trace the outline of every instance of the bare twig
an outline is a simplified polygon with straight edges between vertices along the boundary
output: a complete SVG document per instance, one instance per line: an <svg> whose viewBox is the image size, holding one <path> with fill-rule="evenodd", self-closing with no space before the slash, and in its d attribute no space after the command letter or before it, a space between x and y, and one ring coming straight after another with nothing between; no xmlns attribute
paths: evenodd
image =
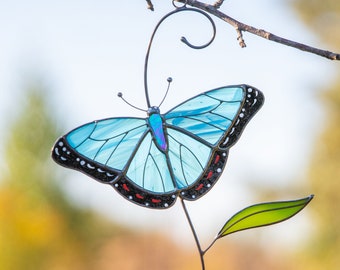
<svg viewBox="0 0 340 270"><path fill-rule="evenodd" d="M205 11L219 18L234 27L237 32L239 42L241 47L245 47L245 43L242 36L242 32L248 32L263 38L307 52L324 57L331 60L340 60L340 54L320 49L280 37L264 30L255 28L255 27L242 23L219 11L217 7L195 0L176 0L177 2L181 2L191 6ZM217 1L215 4L219 2L223 3L223 1Z"/></svg>
<svg viewBox="0 0 340 270"><path fill-rule="evenodd" d="M220 8L222 5L224 1L225 0L217 0L213 5L216 9Z"/></svg>
<svg viewBox="0 0 340 270"><path fill-rule="evenodd" d="M152 11L154 11L154 7L151 1L152 0L146 0L147 4L147 8L151 10Z"/></svg>
<svg viewBox="0 0 340 270"><path fill-rule="evenodd" d="M241 48L245 48L246 46L245 42L243 38L243 34L241 30L237 28L236 29L237 35L238 33L237 39L239 42L239 44Z"/></svg>

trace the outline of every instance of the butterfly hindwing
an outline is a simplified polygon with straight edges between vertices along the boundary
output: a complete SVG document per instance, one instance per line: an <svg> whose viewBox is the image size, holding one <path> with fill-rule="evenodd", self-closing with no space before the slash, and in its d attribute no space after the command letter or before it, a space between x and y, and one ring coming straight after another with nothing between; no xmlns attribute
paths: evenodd
<svg viewBox="0 0 340 270"><path fill-rule="evenodd" d="M191 137L191 136L180 131L169 127L167 128L167 132L169 147L168 155L171 166L176 184L178 189L182 189L192 185L204 170L209 160L209 156L211 155L211 149L209 146L205 145Z"/></svg>
<svg viewBox="0 0 340 270"><path fill-rule="evenodd" d="M228 151L215 151L212 155L210 160L207 166L200 176L196 181L194 185L190 186L184 190L181 191L180 196L187 200L196 200L198 199L209 191L217 181L221 175L225 166L227 159L228 155Z"/></svg>

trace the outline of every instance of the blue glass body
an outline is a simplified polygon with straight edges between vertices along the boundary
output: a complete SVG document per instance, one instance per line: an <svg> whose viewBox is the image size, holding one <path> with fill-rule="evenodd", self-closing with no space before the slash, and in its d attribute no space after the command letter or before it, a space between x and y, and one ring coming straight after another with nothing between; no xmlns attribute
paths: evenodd
<svg viewBox="0 0 340 270"><path fill-rule="evenodd" d="M160 114L159 109L158 107L153 107L153 109L150 114L148 118L148 121L154 140L155 138L156 146L163 152L167 150L167 144L164 131L163 124L163 120Z"/></svg>

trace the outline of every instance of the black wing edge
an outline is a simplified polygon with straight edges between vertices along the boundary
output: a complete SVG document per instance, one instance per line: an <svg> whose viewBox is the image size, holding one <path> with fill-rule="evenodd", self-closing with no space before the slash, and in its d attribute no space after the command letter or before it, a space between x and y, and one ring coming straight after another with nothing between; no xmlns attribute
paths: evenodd
<svg viewBox="0 0 340 270"><path fill-rule="evenodd" d="M177 192L178 191L166 194L150 193L141 188L140 188L133 184L123 176L121 172L113 170L109 168L80 155L70 147L66 140L65 135L57 140L52 150L52 157L55 162L67 168L79 171L97 180L98 182L111 185L117 192L128 200L144 207L156 209L166 209L172 206L175 202L177 198Z"/></svg>
<svg viewBox="0 0 340 270"><path fill-rule="evenodd" d="M116 180L121 174L119 171L115 171L105 166L100 165L100 164L80 155L80 154L73 150L66 140L65 135L57 140L52 150L52 157L55 162L67 168L73 169L81 172L89 176L102 183L110 184Z"/></svg>
<svg viewBox="0 0 340 270"><path fill-rule="evenodd" d="M136 204L147 208L158 209L166 209L174 205L178 195L178 191L167 193L152 193L145 190L137 186L125 177L123 176L116 182L112 185L114 189L118 191L118 193L124 197L128 200Z"/></svg>
<svg viewBox="0 0 340 270"><path fill-rule="evenodd" d="M187 200L193 201L198 199L208 192L214 185L217 181L221 175L226 164L228 156L229 151L220 150L216 150L212 155L211 160L210 158L209 164L198 181L196 181L194 185L180 191L180 197Z"/></svg>
<svg viewBox="0 0 340 270"><path fill-rule="evenodd" d="M228 149L236 143L240 137L245 127L251 119L257 112L262 106L264 102L264 96L262 92L254 87L244 84L239 86L245 90L245 98L242 104L237 116L231 126L225 134L218 145L219 149Z"/></svg>

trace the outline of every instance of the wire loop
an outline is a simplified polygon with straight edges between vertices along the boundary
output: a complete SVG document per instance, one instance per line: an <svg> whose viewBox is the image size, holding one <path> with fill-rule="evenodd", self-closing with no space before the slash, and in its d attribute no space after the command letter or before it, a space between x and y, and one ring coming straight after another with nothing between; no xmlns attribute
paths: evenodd
<svg viewBox="0 0 340 270"><path fill-rule="evenodd" d="M187 4L187 0L184 2L183 6L178 6L174 3L179 1L173 0L172 0L172 4L175 8L179 8L186 7Z"/></svg>

